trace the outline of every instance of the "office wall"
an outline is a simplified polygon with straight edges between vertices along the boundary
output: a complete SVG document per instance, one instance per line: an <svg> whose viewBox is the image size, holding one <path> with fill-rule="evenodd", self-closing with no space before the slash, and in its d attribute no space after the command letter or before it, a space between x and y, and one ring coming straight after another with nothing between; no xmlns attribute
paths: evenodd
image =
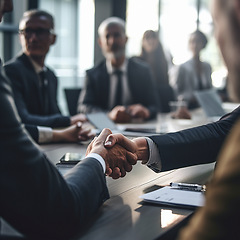
<svg viewBox="0 0 240 240"><path fill-rule="evenodd" d="M100 47L98 45L98 40L97 42L98 36L98 32L97 34L98 27L103 20L111 16L112 14L112 0L95 0L95 43L94 50L95 48L94 58L94 62L95 64L99 62L103 59L103 55L102 55Z"/></svg>

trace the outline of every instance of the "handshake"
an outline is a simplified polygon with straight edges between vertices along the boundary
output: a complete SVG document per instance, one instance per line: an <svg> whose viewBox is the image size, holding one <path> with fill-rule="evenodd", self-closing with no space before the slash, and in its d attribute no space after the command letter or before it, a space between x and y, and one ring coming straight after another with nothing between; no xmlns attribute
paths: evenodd
<svg viewBox="0 0 240 240"><path fill-rule="evenodd" d="M95 137L93 141L88 146L86 154L93 153L99 154L105 161L106 165L106 174L114 179L118 179L120 177L124 177L126 174L126 172L130 172L132 169L132 165L136 164L139 159L144 164L148 161L149 155L149 151L147 141L144 137L139 137L131 140L119 133L113 135L110 129L104 129L98 137Z"/></svg>

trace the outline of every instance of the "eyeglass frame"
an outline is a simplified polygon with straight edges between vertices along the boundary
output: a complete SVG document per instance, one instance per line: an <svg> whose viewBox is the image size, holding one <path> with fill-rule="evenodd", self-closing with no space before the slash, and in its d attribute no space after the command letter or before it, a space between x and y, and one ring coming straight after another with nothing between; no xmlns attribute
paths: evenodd
<svg viewBox="0 0 240 240"><path fill-rule="evenodd" d="M54 35L55 34L54 29L50 28L52 29L42 28L34 29L28 28L24 28L26 29L19 29L19 34L21 34L28 38L32 36L32 34L36 34L37 37L46 37L50 35ZM31 31L27 33L26 30L27 29L31 29ZM38 34L40 33L36 31L39 31L39 29L42 30L42 33Z"/></svg>

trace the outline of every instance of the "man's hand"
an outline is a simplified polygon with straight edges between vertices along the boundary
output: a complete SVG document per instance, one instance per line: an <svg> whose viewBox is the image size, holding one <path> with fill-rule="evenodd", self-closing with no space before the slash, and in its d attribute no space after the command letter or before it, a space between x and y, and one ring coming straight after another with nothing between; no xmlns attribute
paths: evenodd
<svg viewBox="0 0 240 240"><path fill-rule="evenodd" d="M191 119L191 115L187 108L185 107L181 107L179 108L174 112L172 113L171 117L174 119Z"/></svg>
<svg viewBox="0 0 240 240"><path fill-rule="evenodd" d="M94 139L88 146L86 154L92 153L96 153L103 157L105 161L106 165L106 174L110 176L114 179L116 179L120 177L124 177L126 174L126 172L130 172L132 169L132 164L136 164L137 158L137 157L134 151L131 147L125 148L119 145L120 144L115 144L114 148L106 148L104 145L106 141L107 137L112 132L108 129L104 129L99 136Z"/></svg>
<svg viewBox="0 0 240 240"><path fill-rule="evenodd" d="M110 120L111 118L114 122L119 123L126 123L131 121L131 117L129 113L125 110L127 110L126 107L122 106L117 106L113 108L109 114Z"/></svg>
<svg viewBox="0 0 240 240"><path fill-rule="evenodd" d="M122 146L124 148L129 151L134 152L137 154L137 160L142 161L143 164L147 163L147 162L149 158L149 150L148 146L147 141L144 137L139 137L132 140L128 139L128 138L121 134L112 134L108 136L105 142L105 146L108 148L112 148L113 149L118 145Z"/></svg>
<svg viewBox="0 0 240 240"><path fill-rule="evenodd" d="M148 109L142 105L140 104L134 104L129 106L128 105L127 111L133 119L134 118L139 118L143 120L148 119L150 117L150 113Z"/></svg>
<svg viewBox="0 0 240 240"><path fill-rule="evenodd" d="M86 116L83 114L79 114L72 116L70 119L70 124L73 125L77 123L78 122L86 122L87 120Z"/></svg>
<svg viewBox="0 0 240 240"><path fill-rule="evenodd" d="M76 124L66 128L58 130L54 129L53 130L53 136L52 141L55 142L72 142L85 141L90 139L94 137L94 135L91 131L91 129L89 129L83 126L84 125L80 122L77 122Z"/></svg>

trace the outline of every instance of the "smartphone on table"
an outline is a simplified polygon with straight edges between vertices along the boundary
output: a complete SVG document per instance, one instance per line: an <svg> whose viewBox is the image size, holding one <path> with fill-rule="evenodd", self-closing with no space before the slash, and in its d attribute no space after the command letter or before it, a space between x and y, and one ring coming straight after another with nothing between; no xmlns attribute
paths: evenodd
<svg viewBox="0 0 240 240"><path fill-rule="evenodd" d="M83 155L80 153L69 153L71 152L64 154L60 159L59 163L56 164L62 164L75 165L80 162L83 158Z"/></svg>

